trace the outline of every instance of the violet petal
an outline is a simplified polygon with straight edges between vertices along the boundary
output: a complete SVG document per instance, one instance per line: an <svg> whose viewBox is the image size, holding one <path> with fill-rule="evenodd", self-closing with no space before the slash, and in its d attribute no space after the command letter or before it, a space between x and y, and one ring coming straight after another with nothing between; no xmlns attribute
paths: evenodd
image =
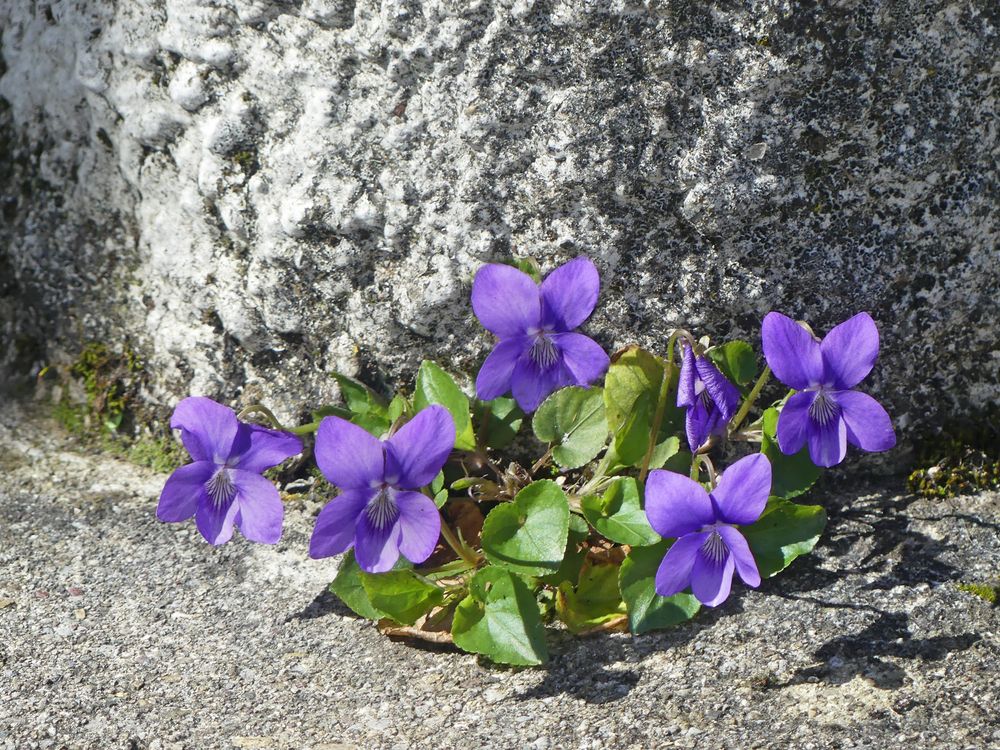
<svg viewBox="0 0 1000 750"><path fill-rule="evenodd" d="M698 556L698 551L707 539L709 532L688 534L677 539L667 552L658 568L655 578L655 591L662 596L671 596L682 591L690 585L692 569Z"/></svg>
<svg viewBox="0 0 1000 750"><path fill-rule="evenodd" d="M806 391L793 394L786 402L779 415L776 430L779 447L783 454L790 455L798 453L806 443L812 421L809 415L809 410L816 395L816 391Z"/></svg>
<svg viewBox="0 0 1000 750"><path fill-rule="evenodd" d="M201 502L195 516L198 530L211 545L220 545L229 541L232 536L235 517L239 509L234 497L227 501L217 504L206 495L205 501Z"/></svg>
<svg viewBox="0 0 1000 750"><path fill-rule="evenodd" d="M764 511L772 484L772 469L768 458L760 453L746 456L730 465L723 473L711 495L716 507L719 519L728 524L747 525L756 521Z"/></svg>
<svg viewBox="0 0 1000 750"><path fill-rule="evenodd" d="M808 442L810 457L815 465L825 467L831 467L840 463L846 455L847 437L847 427L842 415L835 415L825 425L811 419L808 428Z"/></svg>
<svg viewBox="0 0 1000 750"><path fill-rule="evenodd" d="M562 357L563 364L575 385L586 386L599 379L608 369L610 362L609 356L602 347L590 338L580 333L563 333L556 334L551 337Z"/></svg>
<svg viewBox="0 0 1000 750"><path fill-rule="evenodd" d="M400 514L398 522L400 530L399 550L407 559L416 564L423 562L431 555L437 545L440 536L441 516L433 501L421 493L415 492L398 492L395 497Z"/></svg>
<svg viewBox="0 0 1000 750"><path fill-rule="evenodd" d="M362 428L337 416L328 416L322 420L317 431L314 453L317 465L328 481L339 487L347 489L369 488L382 481L384 470L384 454L382 443Z"/></svg>
<svg viewBox="0 0 1000 750"><path fill-rule="evenodd" d="M762 326L762 345L767 362L776 377L788 386L800 390L820 383L824 373L820 344L803 328L790 318L778 312L770 312L765 316Z"/></svg>
<svg viewBox="0 0 1000 750"><path fill-rule="evenodd" d="M697 369L695 361L695 356L691 347L686 345L682 345L682 357L678 383L677 406L682 407L690 407L695 405L698 400L698 395L695 389L695 383L697 376Z"/></svg>
<svg viewBox="0 0 1000 750"><path fill-rule="evenodd" d="M357 519L377 491L373 489L346 490L326 504L317 517L309 547L309 556L315 559L327 557L345 552L354 543Z"/></svg>
<svg viewBox="0 0 1000 750"><path fill-rule="evenodd" d="M736 571L746 585L755 588L760 585L761 579L757 565L746 539L739 530L730 526L720 526L716 529L728 548L735 565Z"/></svg>
<svg viewBox="0 0 1000 750"><path fill-rule="evenodd" d="M384 527L374 526L365 511L357 515L355 537L355 557L362 570L371 573L379 573L391 570L399 558L399 541L400 533L398 518Z"/></svg>
<svg viewBox="0 0 1000 750"><path fill-rule="evenodd" d="M865 451L878 452L889 450L896 444L896 438L890 416L877 400L867 394L857 391L842 391L835 394L836 398L842 409L842 417L846 424L848 441Z"/></svg>
<svg viewBox="0 0 1000 750"><path fill-rule="evenodd" d="M181 438L187 450L196 461L211 461L220 465L230 457L237 434L239 423L233 410L206 397L188 397L178 403L172 415L170 423L171 428L181 430Z"/></svg>
<svg viewBox="0 0 1000 750"><path fill-rule="evenodd" d="M513 267L499 264L488 264L479 270L474 279L471 298L474 312L482 325L501 338L525 335L529 329L539 328L541 312L540 292L538 286L528 275Z"/></svg>
<svg viewBox="0 0 1000 750"><path fill-rule="evenodd" d="M691 572L691 589L696 598L705 606L714 607L724 602L730 594L732 577L735 567L735 563L732 554L728 554L721 560L715 560L699 550Z"/></svg>
<svg viewBox="0 0 1000 750"><path fill-rule="evenodd" d="M255 472L233 468L231 473L237 494L236 499L238 507L235 523L244 537L252 541L267 544L277 543L281 536L284 510L279 493L273 483Z"/></svg>
<svg viewBox="0 0 1000 750"><path fill-rule="evenodd" d="M488 401L503 395L511 390L511 379L518 359L530 349L532 341L528 336L516 336L500 341L493 349L481 366L476 381L476 388L477 396L480 400Z"/></svg>
<svg viewBox="0 0 1000 750"><path fill-rule="evenodd" d="M186 520L195 515L200 501L206 497L205 485L216 470L216 465L208 461L197 461L176 469L167 480L161 493L156 512L157 519L166 522L178 522Z"/></svg>
<svg viewBox="0 0 1000 750"><path fill-rule="evenodd" d="M669 471L657 469L650 472L645 487L645 512L650 524L657 533L666 538L683 536L697 531L716 520L709 495L701 485L685 476Z"/></svg>
<svg viewBox="0 0 1000 750"><path fill-rule="evenodd" d="M279 464L302 451L302 441L290 433L272 429L253 424L241 424L234 446L235 452L240 453L237 467L244 470L259 473Z"/></svg>
<svg viewBox="0 0 1000 750"><path fill-rule="evenodd" d="M444 406L432 405L423 409L386 441L385 481L391 485L407 489L417 489L430 483L445 464L455 443L456 434L454 420Z"/></svg>
<svg viewBox="0 0 1000 750"><path fill-rule="evenodd" d="M861 382L872 370L879 353L879 334L876 324L868 313L862 312L839 324L826 335L820 346L828 380L837 389L849 389Z"/></svg>
<svg viewBox="0 0 1000 750"><path fill-rule="evenodd" d="M553 270L541 283L542 325L558 332L570 331L581 325L593 312L599 295L600 281L599 274L591 259L581 256Z"/></svg>
<svg viewBox="0 0 1000 750"><path fill-rule="evenodd" d="M568 384L569 378L563 367L561 360L557 360L551 367L541 368L535 364L530 355L525 354L520 359L515 367L512 377L512 394L519 407L526 413L534 412L545 398L561 386Z"/></svg>

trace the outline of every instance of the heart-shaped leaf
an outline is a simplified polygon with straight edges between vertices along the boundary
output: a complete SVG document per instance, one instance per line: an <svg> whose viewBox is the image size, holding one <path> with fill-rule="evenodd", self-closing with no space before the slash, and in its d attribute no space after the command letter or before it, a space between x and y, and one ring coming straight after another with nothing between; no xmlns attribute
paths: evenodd
<svg viewBox="0 0 1000 750"><path fill-rule="evenodd" d="M772 472L772 483L771 494L780 498L790 499L805 493L819 477L820 469L813 463L805 446L797 454L787 455L781 451L776 438L776 431L779 414L778 410L772 407L765 411L762 418L762 436L761 451L770 460Z"/></svg>
<svg viewBox="0 0 1000 750"><path fill-rule="evenodd" d="M446 408L454 420L456 431L455 449L460 450L474 450L476 446L472 424L468 397L461 391L450 375L433 362L424 360L418 370L415 393L413 398L414 410L418 412L430 404L437 404Z"/></svg>
<svg viewBox="0 0 1000 750"><path fill-rule="evenodd" d="M495 567L486 567L478 572L470 582L469 595L457 605L453 619L452 634L455 645L469 652L482 654L496 662L517 665L535 665L544 663L549 658L537 602L526 582L519 576Z"/></svg>
<svg viewBox="0 0 1000 750"><path fill-rule="evenodd" d="M699 601L691 594L681 593L668 597L659 596L655 590L655 577L657 570L673 540L664 540L652 546L632 548L622 563L619 578L619 586L628 611L629 626L632 633L639 634L655 629L670 627L693 617L701 607Z"/></svg>
<svg viewBox="0 0 1000 750"><path fill-rule="evenodd" d="M725 377L739 386L749 382L756 375L757 367L756 356L750 344L741 340L735 340L708 350L706 355Z"/></svg>
<svg viewBox="0 0 1000 750"><path fill-rule="evenodd" d="M623 477L616 480L602 496L587 496L582 499L581 504L585 517L597 531L611 541L634 546L642 546L654 544L660 540L660 536L650 526L640 501L640 496L636 480L630 477Z"/></svg>
<svg viewBox="0 0 1000 750"><path fill-rule="evenodd" d="M513 502L500 504L491 511L485 520L481 535L483 551L490 562L514 572L530 576L540 576L558 571L566 548L569 523L569 512L567 500L560 487L550 480L541 480L530 484L519 492Z"/></svg>
<svg viewBox="0 0 1000 750"><path fill-rule="evenodd" d="M398 622L408 625L414 624L417 619L443 600L443 590L417 575L411 570L401 570L375 574L361 572L361 582L372 606Z"/></svg>
<svg viewBox="0 0 1000 750"><path fill-rule="evenodd" d="M585 464L596 456L604 446L608 432L602 390L598 388L585 388L575 386L561 389L549 396L539 407L533 419L533 428L538 439L553 444L552 453L553 459L564 469L576 468Z"/></svg>
<svg viewBox="0 0 1000 750"><path fill-rule="evenodd" d="M751 525L740 529L748 542L762 577L770 577L784 569L796 558L811 551L817 542L825 526L827 518L824 508L817 505L800 505L772 496L759 520Z"/></svg>
<svg viewBox="0 0 1000 750"><path fill-rule="evenodd" d="M576 586L569 582L563 582L559 587L556 594L556 609L559 617L573 633L577 633L586 631L620 618L625 614L626 610L619 591L618 580L618 565L602 564L585 568L580 575L579 582Z"/></svg>

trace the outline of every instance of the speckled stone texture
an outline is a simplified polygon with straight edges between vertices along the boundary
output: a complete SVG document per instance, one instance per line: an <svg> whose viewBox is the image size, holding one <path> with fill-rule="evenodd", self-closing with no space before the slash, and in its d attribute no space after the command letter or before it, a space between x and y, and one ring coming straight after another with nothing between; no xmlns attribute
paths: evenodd
<svg viewBox="0 0 1000 750"><path fill-rule="evenodd" d="M0 302L4 367L13 373L73 355L87 339L131 346L143 356L149 377L146 401L163 408L190 391L233 401L264 399L288 420L336 394L328 370L360 372L372 382L406 383L421 357L436 358L460 373L473 373L490 345L466 302L471 276L486 261L533 254L548 268L579 253L595 258L605 291L589 330L608 348L631 342L662 348L666 330L683 323L701 335L758 337L760 319L771 308L810 320L820 332L862 308L872 312L883 331L883 358L867 388L885 401L903 435L916 435L943 415L958 419L1000 399L997 300L1000 278L997 211L997 21L995 1L845 0L835 3L631 2L416 0L138 0L61 2L0 0L0 208Z"/></svg>
<svg viewBox="0 0 1000 750"><path fill-rule="evenodd" d="M1000 633L996 608L957 587L960 581L994 581L1000 571L1000 494L988 493L945 501L915 499L893 482L859 485L825 484L809 498L828 507L831 523L815 551L754 591L737 585L726 604L674 629L635 637L622 634L575 638L560 630L549 634L553 661L544 669L493 667L474 656L390 641L325 593L338 561L307 559L311 525L325 498L301 493L287 503L285 535L275 548L235 539L220 549L205 544L191 523L163 525L154 518L156 499L165 477L104 456L82 455L52 424L8 407L0 418L0 750L336 750L363 749L642 750L653 748L969 749L1000 747Z"/></svg>

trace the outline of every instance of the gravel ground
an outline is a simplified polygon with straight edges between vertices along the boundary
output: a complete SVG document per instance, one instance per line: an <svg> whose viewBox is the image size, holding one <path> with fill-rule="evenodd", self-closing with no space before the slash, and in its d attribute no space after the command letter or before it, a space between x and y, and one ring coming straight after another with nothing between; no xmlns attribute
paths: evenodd
<svg viewBox="0 0 1000 750"><path fill-rule="evenodd" d="M1000 682L997 610L955 585L1000 575L1000 495L992 493L946 501L927 501L904 494L902 481L873 480L859 487L828 483L818 494L831 513L831 525L816 554L754 592L739 588L724 606L672 631L638 637L607 635L578 639L554 632L552 663L545 669L496 668L470 655L390 641L324 591L337 563L306 558L308 531L320 504L307 496L289 503L286 535L276 548L236 540L216 550L200 540L192 524L161 525L153 515L163 476L109 457L85 453L52 424L7 404L0 425L0 749L44 748L330 750L342 748L599 748L714 747L879 748L900 744L950 748L1000 747Z"/></svg>

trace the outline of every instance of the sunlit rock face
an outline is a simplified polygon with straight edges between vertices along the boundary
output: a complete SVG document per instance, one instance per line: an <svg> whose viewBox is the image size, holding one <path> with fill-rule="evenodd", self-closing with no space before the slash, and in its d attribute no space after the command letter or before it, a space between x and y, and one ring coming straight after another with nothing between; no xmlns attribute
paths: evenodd
<svg viewBox="0 0 1000 750"><path fill-rule="evenodd" d="M183 394L262 398L287 419L336 395L330 369L360 372L371 382L406 383L423 356L472 375L491 343L472 317L468 296L472 274L483 262L533 254L547 270L577 253L592 256L602 273L602 298L587 330L609 349L630 342L662 348L667 330L682 323L699 335L759 339L760 320L772 308L810 321L819 333L859 310L870 310L883 332L882 358L867 386L892 412L901 435L916 435L940 416L961 417L1000 397L996 188L995 58L997 31L983 5L902 2L780 3L663 2L639 3L300 0L295 2L162 0L35 2L0 0L0 209L0 303L5 369L11 373L70 356L88 339L130 346L145 358L148 403L164 406Z"/></svg>

